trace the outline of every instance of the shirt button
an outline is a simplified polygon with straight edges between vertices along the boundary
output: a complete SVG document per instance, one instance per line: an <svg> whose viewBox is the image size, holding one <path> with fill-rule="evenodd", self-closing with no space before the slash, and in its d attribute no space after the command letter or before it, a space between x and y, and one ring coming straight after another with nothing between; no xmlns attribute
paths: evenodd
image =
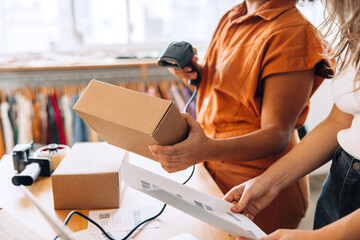
<svg viewBox="0 0 360 240"><path fill-rule="evenodd" d="M214 69L215 71L216 73L218 69L217 64Z"/></svg>
<svg viewBox="0 0 360 240"><path fill-rule="evenodd" d="M356 162L354 163L353 164L353 168L355 171L359 171L360 169L360 162Z"/></svg>

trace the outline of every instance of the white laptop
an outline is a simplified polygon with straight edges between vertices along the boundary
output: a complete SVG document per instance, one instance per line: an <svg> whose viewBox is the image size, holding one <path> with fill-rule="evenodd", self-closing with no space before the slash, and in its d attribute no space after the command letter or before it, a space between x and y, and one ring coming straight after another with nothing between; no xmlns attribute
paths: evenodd
<svg viewBox="0 0 360 240"><path fill-rule="evenodd" d="M64 226L64 225L59 219L52 216L41 206L39 202L35 197L27 188L22 185L19 186L22 190L31 201L41 213L51 227L57 235L58 239L65 240L76 240L73 233L72 233L68 227Z"/></svg>
<svg viewBox="0 0 360 240"><path fill-rule="evenodd" d="M130 186L151 196L169 204L176 208L189 214L214 226L234 236L241 236L252 239L257 239L266 236L264 232L250 220L241 214L236 214L229 211L232 204L215 197L201 192L197 190L181 184L123 161L121 169L124 181ZM32 193L25 187L21 185L20 187L26 195L41 213L54 231L58 235L58 239L65 240L78 240L75 236L59 219L52 216L44 209Z"/></svg>
<svg viewBox="0 0 360 240"><path fill-rule="evenodd" d="M233 236L240 236L252 239L258 239L266 236L266 234L254 223L249 219L241 214L231 212L230 208L234 205L221 199L199 191L190 187L179 183L144 169L123 161L121 169L123 179L127 185L151 196L203 221L216 227Z"/></svg>

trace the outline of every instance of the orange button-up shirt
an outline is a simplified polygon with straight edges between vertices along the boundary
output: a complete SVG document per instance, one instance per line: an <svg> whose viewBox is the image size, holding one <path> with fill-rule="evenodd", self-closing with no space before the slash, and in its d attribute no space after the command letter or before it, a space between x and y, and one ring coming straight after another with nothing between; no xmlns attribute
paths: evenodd
<svg viewBox="0 0 360 240"><path fill-rule="evenodd" d="M325 60L323 56L325 46L315 27L311 25L295 6L294 0L269 0L252 15L245 16L247 10L245 1L241 4L234 7L222 17L212 39L205 57L202 74L202 81L199 88L197 103L197 119L202 126L207 136L218 139L240 136L260 129L263 86L264 79L273 74L315 69L315 78L312 93L318 88L324 79L334 73L334 61ZM303 178L285 189L263 210L253 219L265 232L270 233L279 228L296 228L307 209L308 197L308 185L307 178ZM296 134L294 134L286 150L279 154L261 159L243 162L210 161L206 163L206 167L222 191L226 193L233 187L261 174L274 162L294 147L297 142ZM296 123L296 128L304 124L309 107L307 103Z"/></svg>
<svg viewBox="0 0 360 240"><path fill-rule="evenodd" d="M221 19L205 56L200 87L197 102L197 119L202 126L207 136L218 139L240 136L260 129L263 86L264 79L273 74L307 70L315 68L315 77L312 94L317 90L324 78L334 74L334 62L323 58L325 45L323 40L315 27L311 25L295 6L294 0L270 0L258 9L254 14L245 16L247 10L245 1L231 9ZM300 220L304 215L307 207L308 197L308 189L307 178L303 178L282 191L275 200L255 217L255 221L265 232L269 233L279 228L296 228ZM296 145L297 141L296 135L294 134L286 150L279 154L261 159L243 162L210 161L206 163L206 167L222 191L226 193L233 187L261 174L274 162ZM309 108L307 103L296 123L296 128L304 124Z"/></svg>
<svg viewBox="0 0 360 240"><path fill-rule="evenodd" d="M313 89L313 93L325 78L334 72L329 67L330 63L324 59L322 55L324 46L318 35L316 28L311 25L295 6L294 2L290 0L270 0L251 16L244 16L247 4L243 3L234 7L222 17L210 44L204 60L203 75L197 102L197 119L200 123L209 137L220 138L230 137L254 131L260 128L262 93L261 83L263 79L272 74L313 69L316 68L316 77ZM305 121L309 106L307 104L297 122L296 127L303 125Z"/></svg>

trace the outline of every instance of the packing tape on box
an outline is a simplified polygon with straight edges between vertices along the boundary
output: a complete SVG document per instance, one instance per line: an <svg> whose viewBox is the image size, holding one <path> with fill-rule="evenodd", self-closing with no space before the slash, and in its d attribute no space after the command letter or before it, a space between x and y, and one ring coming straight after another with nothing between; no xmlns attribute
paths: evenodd
<svg viewBox="0 0 360 240"><path fill-rule="evenodd" d="M37 157L42 157L49 158L50 160L51 170L54 171L66 155L70 150L70 147L66 145L54 144L50 144L48 145L43 147L36 150L36 153Z"/></svg>

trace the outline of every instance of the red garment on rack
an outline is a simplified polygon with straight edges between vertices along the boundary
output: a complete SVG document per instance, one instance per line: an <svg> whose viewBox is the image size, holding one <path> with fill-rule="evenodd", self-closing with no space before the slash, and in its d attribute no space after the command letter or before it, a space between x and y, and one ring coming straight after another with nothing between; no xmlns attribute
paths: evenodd
<svg viewBox="0 0 360 240"><path fill-rule="evenodd" d="M65 133L64 126L60 110L58 104L57 99L55 94L52 94L50 97L54 112L55 118L55 122L57 127L60 144L67 144L66 139Z"/></svg>

